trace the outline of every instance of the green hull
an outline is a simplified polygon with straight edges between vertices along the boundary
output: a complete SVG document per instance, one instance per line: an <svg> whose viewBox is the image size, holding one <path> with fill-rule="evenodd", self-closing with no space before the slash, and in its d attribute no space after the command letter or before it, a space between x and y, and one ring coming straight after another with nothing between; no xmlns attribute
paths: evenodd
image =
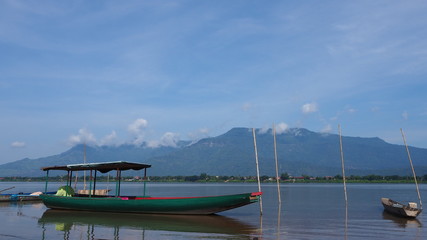
<svg viewBox="0 0 427 240"><path fill-rule="evenodd" d="M250 204L258 201L261 193L247 193L243 194L228 195L207 197L189 197L167 198L135 197L66 197L50 195L39 195L43 202L48 208L57 209L88 211L117 212L140 213L171 214L212 214Z"/></svg>

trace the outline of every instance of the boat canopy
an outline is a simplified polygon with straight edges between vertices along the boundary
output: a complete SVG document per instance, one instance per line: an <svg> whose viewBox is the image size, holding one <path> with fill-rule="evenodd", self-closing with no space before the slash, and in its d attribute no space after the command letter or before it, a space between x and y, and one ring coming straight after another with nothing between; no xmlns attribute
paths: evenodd
<svg viewBox="0 0 427 240"><path fill-rule="evenodd" d="M54 170L76 171L95 170L96 170L102 173L106 173L112 170L139 170L149 168L152 166L148 164L137 163L122 161L115 161L113 162L106 162L92 163L78 164L74 164L59 166L42 167L41 170L45 171Z"/></svg>

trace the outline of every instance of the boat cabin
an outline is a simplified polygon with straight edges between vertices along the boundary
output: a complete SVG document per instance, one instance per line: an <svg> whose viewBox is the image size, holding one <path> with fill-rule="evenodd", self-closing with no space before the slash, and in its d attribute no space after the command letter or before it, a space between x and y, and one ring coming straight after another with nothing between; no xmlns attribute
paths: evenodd
<svg viewBox="0 0 427 240"><path fill-rule="evenodd" d="M145 197L146 181L145 183L146 175L146 169L152 166L148 164L129 162L123 161L116 161L112 162L89 163L79 164L72 164L60 166L56 166L44 167L40 169L46 172L46 177L45 192L47 191L49 172L52 170L58 170L67 171L67 185L70 189L71 187L73 175L73 172L78 171L90 171L90 178L89 191L84 193L90 197L97 193L96 186L96 182L97 172L103 173L107 173L111 171L116 170L116 189L115 196L120 196L120 186L121 172L128 170L144 170L144 195Z"/></svg>

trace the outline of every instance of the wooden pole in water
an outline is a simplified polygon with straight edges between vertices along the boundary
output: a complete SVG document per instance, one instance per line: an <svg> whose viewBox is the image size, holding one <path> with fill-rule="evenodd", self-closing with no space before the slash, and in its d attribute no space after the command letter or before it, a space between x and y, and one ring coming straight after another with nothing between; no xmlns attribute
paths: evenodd
<svg viewBox="0 0 427 240"><path fill-rule="evenodd" d="M4 191L5 191L15 188L15 186L10 187L5 189L0 190L0 193Z"/></svg>
<svg viewBox="0 0 427 240"><path fill-rule="evenodd" d="M340 150L341 160L342 170L342 174L344 191L345 203L345 222L344 239L347 239L348 219L348 201L347 194L346 181L345 170L344 157L343 150L342 137L341 128L339 124L338 127L339 134Z"/></svg>
<svg viewBox="0 0 427 240"><path fill-rule="evenodd" d="M275 124L273 124L273 130L274 148L275 161L276 173L277 188L278 196L278 200L280 204L281 202L280 183L279 179L278 166L277 148L276 141L276 133Z"/></svg>
<svg viewBox="0 0 427 240"><path fill-rule="evenodd" d="M256 140L255 128L252 128L253 137L254 143L255 156L256 164L257 177L258 187L258 191L261 192L260 178L259 171L259 167L258 156ZM260 197L260 202L259 200L260 206L260 213L262 216L263 211L262 206L262 197Z"/></svg>
<svg viewBox="0 0 427 240"><path fill-rule="evenodd" d="M84 141L84 162L86 165L86 144ZM86 190L86 171L83 171L84 175L84 188L82 189Z"/></svg>
<svg viewBox="0 0 427 240"><path fill-rule="evenodd" d="M342 173L343 183L344 189L344 193L346 206L347 206L348 200L347 196L346 181L345 170L344 159L343 150L342 137L341 128L339 124L338 127L339 132L340 150L341 157Z"/></svg>
<svg viewBox="0 0 427 240"><path fill-rule="evenodd" d="M420 209L422 209L422 202L420 193L418 185L415 171L413 165L411 157L408 146L406 142L406 139L403 131L402 128L400 129L403 139L406 149L407 153L411 168L413 174L414 180L416 187L417 192L419 201L420 203Z"/></svg>

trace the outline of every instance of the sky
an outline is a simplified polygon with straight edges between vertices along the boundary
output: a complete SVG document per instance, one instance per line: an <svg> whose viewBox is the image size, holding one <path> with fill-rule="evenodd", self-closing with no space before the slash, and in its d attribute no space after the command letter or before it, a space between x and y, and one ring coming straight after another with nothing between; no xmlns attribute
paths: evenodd
<svg viewBox="0 0 427 240"><path fill-rule="evenodd" d="M235 127L242 127L266 129L276 124L280 133L289 128L305 128L312 131L337 134L340 124L343 136L364 137L378 137L392 144L403 144L400 128L404 130L409 145L427 149L427 1L366 0L356 1L275 1L227 0L205 1L144 1L140 0L108 1L0 0L0 164L27 158L33 159L62 153L76 144L85 142L92 145L146 144L150 147L173 146L180 140L196 141L201 138L218 136Z"/></svg>

